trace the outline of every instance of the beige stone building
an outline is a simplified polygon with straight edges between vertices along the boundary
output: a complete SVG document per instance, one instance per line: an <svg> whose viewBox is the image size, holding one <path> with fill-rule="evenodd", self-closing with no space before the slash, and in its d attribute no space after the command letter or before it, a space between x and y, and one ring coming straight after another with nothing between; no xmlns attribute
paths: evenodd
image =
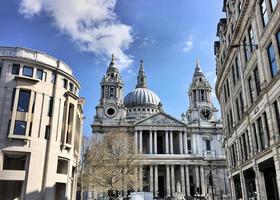
<svg viewBox="0 0 280 200"><path fill-rule="evenodd" d="M115 62L113 56L106 73L101 81L100 101L96 108L96 114L92 126L94 139L96 137L101 138L103 134L121 129L134 138L134 144L135 150L143 154L142 162L138 170L138 178L140 185L139 191L153 192L154 198L172 198L176 196L177 184L180 182L183 196L204 199L212 199L212 195L216 199L229 199L229 185L227 180L225 156L222 146L223 140L222 126L219 119L216 118L217 109L213 106L211 96L211 86L205 77L201 69L199 62L197 61L194 72L192 81L186 94L189 98L190 104L186 111L182 113L182 119L179 120L164 112L164 108L158 95L149 88L147 79L142 62L141 62L135 89L124 96L123 92L124 84L121 79L121 75ZM92 198L96 199L103 196L104 194L94 193ZM126 195L130 191L125 191Z"/></svg>
<svg viewBox="0 0 280 200"><path fill-rule="evenodd" d="M280 103L280 4L278 0L224 0L223 10L226 14L226 18L221 19L217 27L217 35L220 40L215 42L215 50L217 66L217 73L216 92L222 108L223 126L226 138L225 143L230 183L231 183L232 199L248 199L271 200L279 200L280 190Z"/></svg>
<svg viewBox="0 0 280 200"><path fill-rule="evenodd" d="M1 47L0 52L0 200L23 199L29 200L36 199L75 199L77 176L77 169L79 158L82 132L83 114L82 107L85 101L78 96L80 85L76 78L73 76L71 68L61 61L44 53L28 49L15 47Z"/></svg>

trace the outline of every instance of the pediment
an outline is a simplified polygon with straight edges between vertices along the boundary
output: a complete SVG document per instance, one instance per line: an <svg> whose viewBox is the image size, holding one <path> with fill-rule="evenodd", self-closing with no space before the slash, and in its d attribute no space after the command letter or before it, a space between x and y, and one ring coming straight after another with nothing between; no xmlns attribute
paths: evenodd
<svg viewBox="0 0 280 200"><path fill-rule="evenodd" d="M143 125L147 126L151 125L160 126L177 126L184 127L187 125L177 119L165 113L161 112L154 115L148 117L137 122L136 121L136 125Z"/></svg>

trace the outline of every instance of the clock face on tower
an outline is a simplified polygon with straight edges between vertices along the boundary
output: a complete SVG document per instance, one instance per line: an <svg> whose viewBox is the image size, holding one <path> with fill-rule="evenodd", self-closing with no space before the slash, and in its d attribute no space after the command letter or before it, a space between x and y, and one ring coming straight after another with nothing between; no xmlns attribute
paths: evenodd
<svg viewBox="0 0 280 200"><path fill-rule="evenodd" d="M212 112L211 108L207 107L202 107L200 111L200 117L204 120L210 120L212 116Z"/></svg>

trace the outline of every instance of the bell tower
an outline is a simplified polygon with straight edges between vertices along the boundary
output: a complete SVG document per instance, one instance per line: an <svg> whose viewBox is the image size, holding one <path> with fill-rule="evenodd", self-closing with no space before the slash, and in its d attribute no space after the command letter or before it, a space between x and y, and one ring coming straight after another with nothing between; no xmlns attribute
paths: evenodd
<svg viewBox="0 0 280 200"><path fill-rule="evenodd" d="M216 121L215 112L216 114L217 110L213 105L212 103L211 92L212 88L210 84L206 78L205 77L203 72L202 72L199 60L197 58L196 63L195 70L193 75L192 82L188 90L189 102L190 105L188 110L186 114L187 120L189 124L205 125L210 124Z"/></svg>
<svg viewBox="0 0 280 200"><path fill-rule="evenodd" d="M96 112L95 121L97 122L115 124L113 123L118 123L124 118L125 114L125 109L123 103L123 88L124 84L123 83L117 66L115 62L115 58L113 54L111 60L111 61L107 69L106 73L103 77L100 84L101 86L101 97L99 101L99 103L96 107Z"/></svg>

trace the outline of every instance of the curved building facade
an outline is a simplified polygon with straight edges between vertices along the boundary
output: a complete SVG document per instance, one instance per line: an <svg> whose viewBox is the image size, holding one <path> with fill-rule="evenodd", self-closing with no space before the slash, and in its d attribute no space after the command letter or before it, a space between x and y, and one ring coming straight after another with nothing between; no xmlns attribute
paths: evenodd
<svg viewBox="0 0 280 200"><path fill-rule="evenodd" d="M280 196L280 137L279 133L280 129L280 42L280 3L276 0L224 0L223 10L226 14L226 18L222 18L218 24L217 29L217 35L220 40L215 42L215 50L217 66L217 72L216 93L221 106L221 111L223 118L223 127L225 135L225 145L229 175L231 186L232 199L279 200Z"/></svg>
<svg viewBox="0 0 280 200"><path fill-rule="evenodd" d="M71 68L61 61L44 53L25 48L1 47L0 50L0 192L2 200L19 199L75 199L77 180L77 170L80 153L80 149L82 133L83 113L82 108L85 100L78 97L80 87L79 83L72 73Z"/></svg>

